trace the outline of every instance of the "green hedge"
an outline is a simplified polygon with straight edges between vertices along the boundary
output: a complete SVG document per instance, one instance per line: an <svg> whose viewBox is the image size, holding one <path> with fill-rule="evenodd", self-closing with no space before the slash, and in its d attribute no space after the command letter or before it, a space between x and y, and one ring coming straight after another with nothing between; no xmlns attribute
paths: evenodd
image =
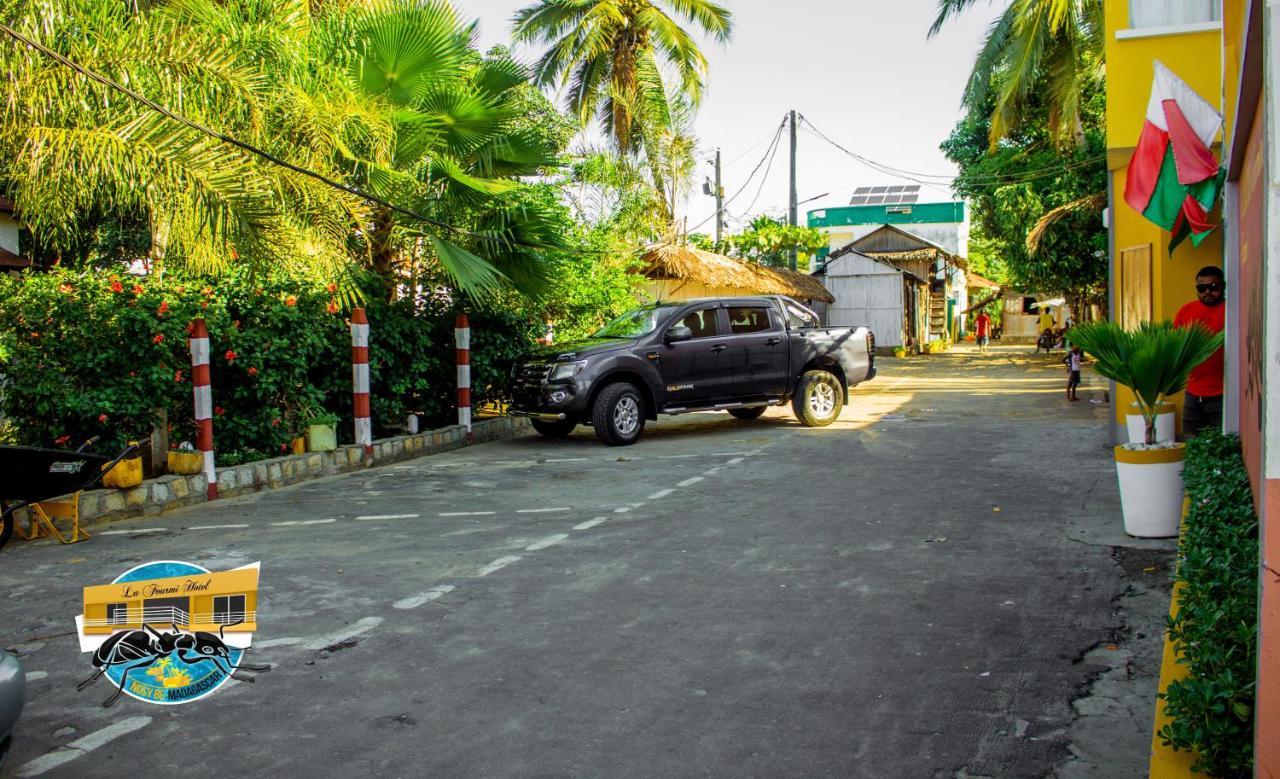
<svg viewBox="0 0 1280 779"><path fill-rule="evenodd" d="M1159 731L1165 745L1194 751L1198 757L1195 769L1225 778L1252 775L1256 672L1258 563L1258 526L1248 477L1241 457L1239 438L1209 432L1189 441L1184 478L1190 505L1180 543L1177 577L1181 584L1176 617L1170 620L1170 636L1178 653L1178 662L1188 666L1188 678L1171 683L1162 697L1172 722Z"/></svg>
<svg viewBox="0 0 1280 779"><path fill-rule="evenodd" d="M187 327L193 317L204 317L210 332L216 446L224 463L277 455L310 415L321 411L340 415L339 439L350 441L352 400L349 329L336 286L320 280L285 276L257 277L235 270L210 281L174 274L143 278L107 271L54 271L0 276L0 355L4 360L0 410L5 417L7 440L34 446L74 446L96 434L105 452L151 433L160 408L168 411L171 443L194 439ZM387 301L387 291L376 277L358 281L371 324L370 355L373 423L378 434L403 424L409 411L423 413L431 425L447 422L455 414L454 323L459 304L445 293ZM511 360L533 342L542 327L537 316L496 309L472 313L473 403L500 398Z"/></svg>

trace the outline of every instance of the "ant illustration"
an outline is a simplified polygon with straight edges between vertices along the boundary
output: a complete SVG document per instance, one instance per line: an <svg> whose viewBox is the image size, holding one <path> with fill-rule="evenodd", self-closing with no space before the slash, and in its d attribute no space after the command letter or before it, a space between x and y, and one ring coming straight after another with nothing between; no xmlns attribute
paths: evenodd
<svg viewBox="0 0 1280 779"><path fill-rule="evenodd" d="M93 665L99 670L76 686L78 692L93 684L111 667L124 667L117 690L102 704L104 708L112 706L123 692L130 672L146 668L163 658L174 655L188 665L204 661L213 662L218 669L231 678L252 683L256 678L239 672L245 670L261 673L269 671L271 666L242 663L234 669L230 667L230 650L224 642L224 632L227 627L243 623L243 618L235 622L221 625L218 634L200 631L188 634L180 631L175 622L171 623L174 632L159 632L144 622L143 630L133 630L114 634L94 652Z"/></svg>

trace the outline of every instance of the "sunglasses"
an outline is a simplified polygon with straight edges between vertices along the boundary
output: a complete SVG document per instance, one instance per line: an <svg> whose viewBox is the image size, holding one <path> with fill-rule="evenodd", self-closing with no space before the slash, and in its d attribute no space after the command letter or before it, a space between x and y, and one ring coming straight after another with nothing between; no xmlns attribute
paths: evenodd
<svg viewBox="0 0 1280 779"><path fill-rule="evenodd" d="M1213 282L1215 283L1203 284L1199 284L1195 285L1197 293L1216 292L1222 290L1223 286L1220 282Z"/></svg>

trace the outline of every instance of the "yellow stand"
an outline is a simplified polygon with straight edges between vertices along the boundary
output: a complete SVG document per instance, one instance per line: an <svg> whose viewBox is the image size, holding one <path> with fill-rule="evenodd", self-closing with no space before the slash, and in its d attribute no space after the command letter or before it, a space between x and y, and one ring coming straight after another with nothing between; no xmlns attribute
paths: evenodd
<svg viewBox="0 0 1280 779"><path fill-rule="evenodd" d="M27 505L30 525L29 531L23 534L27 541L46 536L54 536L62 545L89 539L90 535L79 526L79 499L82 492L78 491L65 497ZM65 519L71 521L68 535L64 535L57 526L56 519Z"/></svg>

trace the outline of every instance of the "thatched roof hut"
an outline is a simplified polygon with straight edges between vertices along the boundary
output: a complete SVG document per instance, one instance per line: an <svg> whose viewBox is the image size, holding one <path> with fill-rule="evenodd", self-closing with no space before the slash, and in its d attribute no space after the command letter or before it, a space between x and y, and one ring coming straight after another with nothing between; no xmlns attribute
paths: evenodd
<svg viewBox="0 0 1280 779"><path fill-rule="evenodd" d="M652 281L647 292L656 299L676 299L763 294L784 294L801 301L833 302L834 298L818 280L808 275L788 270L771 268L738 260L683 244L666 243L650 247L642 256L642 273Z"/></svg>

